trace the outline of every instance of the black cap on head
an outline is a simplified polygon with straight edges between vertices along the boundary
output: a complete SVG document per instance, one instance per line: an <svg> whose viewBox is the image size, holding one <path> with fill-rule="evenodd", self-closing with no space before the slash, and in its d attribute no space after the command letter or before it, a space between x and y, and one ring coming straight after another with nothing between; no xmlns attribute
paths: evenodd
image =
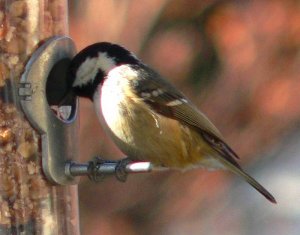
<svg viewBox="0 0 300 235"><path fill-rule="evenodd" d="M140 62L134 55L123 47L118 45L107 42L99 42L101 43L96 43L89 46L80 51L72 60L70 65L69 70L68 84L70 84L70 88L75 90L73 91L80 96L86 97L92 99L94 92L97 87L103 80L106 74L105 68L106 64L111 64L116 66L124 64L139 64ZM78 78L78 70L83 69L86 69L82 66L87 66L87 70L84 74L84 83L82 78ZM103 60L98 63L93 63L89 64L84 62L92 61L94 59L100 58L101 55L104 55L104 62ZM76 83L76 79L82 79L82 82L74 87L74 83ZM100 66L97 68L92 66Z"/></svg>
<svg viewBox="0 0 300 235"><path fill-rule="evenodd" d="M127 64L137 64L140 62L139 61L133 54L123 47L116 44L114 44L107 42L99 42L101 43L97 43L90 45L82 50L75 56L71 62L70 69L72 74L76 76L76 72L78 69L83 63L87 58L94 58L99 56L99 53L106 53L108 57L113 58L116 64L116 65Z"/></svg>

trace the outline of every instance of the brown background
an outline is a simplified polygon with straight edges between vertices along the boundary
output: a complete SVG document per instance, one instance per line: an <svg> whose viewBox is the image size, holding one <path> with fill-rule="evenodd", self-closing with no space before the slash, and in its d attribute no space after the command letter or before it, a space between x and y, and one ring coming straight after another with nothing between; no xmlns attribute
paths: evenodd
<svg viewBox="0 0 300 235"><path fill-rule="evenodd" d="M299 103L300 97L300 6L299 1L287 0L221 1L177 0L171 1L163 0L141 1L93 0L87 1L70 1L70 35L75 40L78 50L92 43L100 41L110 41L124 45L178 86L195 103L202 109L223 133L227 141L241 157L241 165L273 193L278 201L278 205L272 205L249 186L238 178L226 172L195 170L183 173L177 172L169 172L130 176L125 185L112 178L96 185L83 178L80 187L80 206L82 234L228 234L297 234L300 230L300 182L299 157L300 131L299 127L300 107ZM80 132L82 161L86 161L97 154L111 159L123 156L110 140L105 136L95 116L92 105L89 101L81 100L81 127Z"/></svg>

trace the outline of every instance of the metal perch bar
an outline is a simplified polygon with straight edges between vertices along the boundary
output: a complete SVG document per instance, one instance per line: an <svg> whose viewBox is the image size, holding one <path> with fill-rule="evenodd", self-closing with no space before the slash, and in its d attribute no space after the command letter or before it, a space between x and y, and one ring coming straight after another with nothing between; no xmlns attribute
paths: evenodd
<svg viewBox="0 0 300 235"><path fill-rule="evenodd" d="M82 163L68 162L65 167L65 171L66 175L74 177L76 176L80 176L89 175L89 169L90 163ZM125 167L125 172L130 174L133 173L146 173L152 171L153 167L151 163L149 162L129 162ZM97 163L97 174L102 175L111 175L115 174L117 165L118 165L119 161L109 161L109 160L101 163Z"/></svg>

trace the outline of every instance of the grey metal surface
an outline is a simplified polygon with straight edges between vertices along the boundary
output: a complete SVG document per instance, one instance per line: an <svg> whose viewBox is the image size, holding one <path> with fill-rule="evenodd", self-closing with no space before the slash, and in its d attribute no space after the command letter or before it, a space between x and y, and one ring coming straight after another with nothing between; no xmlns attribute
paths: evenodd
<svg viewBox="0 0 300 235"><path fill-rule="evenodd" d="M21 106L28 120L41 136L42 144L42 164L44 173L49 180L55 183L63 185L70 184L77 184L79 179L65 174L65 163L71 161L76 161L78 156L78 126L79 122L77 116L78 102L75 98L71 116L66 120L62 120L57 117L51 109L47 101L46 92L46 85L49 73L55 64L62 59L71 58L75 55L75 46L71 39L67 37L53 37L48 40L34 52L27 64L24 72L21 78L19 92ZM67 78L62 76L62 79Z"/></svg>
<svg viewBox="0 0 300 235"><path fill-rule="evenodd" d="M66 165L65 170L67 175L76 176L89 175L89 163L82 163L68 162ZM125 172L130 174L135 173L147 173L152 171L153 169L153 165L149 162L129 162L125 167ZM103 175L112 175L116 174L116 168L118 164L120 161L117 160L113 161L108 160L105 162L96 164L98 165L96 174Z"/></svg>

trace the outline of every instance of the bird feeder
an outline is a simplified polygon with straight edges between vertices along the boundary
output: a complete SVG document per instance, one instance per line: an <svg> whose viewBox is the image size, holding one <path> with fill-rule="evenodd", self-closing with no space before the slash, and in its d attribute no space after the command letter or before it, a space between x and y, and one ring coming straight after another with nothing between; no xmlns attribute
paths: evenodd
<svg viewBox="0 0 300 235"><path fill-rule="evenodd" d="M77 156L77 129L76 110L77 100L71 108L70 118L64 121L58 118L51 109L52 96L46 94L49 89L51 94L55 91L53 87L53 76L60 80L55 81L64 85L63 78L52 75L52 69L58 62L65 63L74 56L75 50L72 41L65 37L52 37L56 35L68 35L67 12L67 0L44 1L30 0L9 0L0 2L0 133L0 234L79 234L78 207L76 179L62 175L65 159L74 160Z"/></svg>
<svg viewBox="0 0 300 235"><path fill-rule="evenodd" d="M73 41L68 37L67 10L67 0L40 1L34 0L9 0L0 2L0 168L0 234L70 234L74 235L79 234L77 176L88 175L92 180L97 181L107 175L115 174L119 161L102 161L96 160L85 163L78 163L78 101L75 97L59 107L60 102L67 91L67 68L76 51ZM128 162L124 169L128 173L144 173L152 170L152 165L148 162Z"/></svg>

